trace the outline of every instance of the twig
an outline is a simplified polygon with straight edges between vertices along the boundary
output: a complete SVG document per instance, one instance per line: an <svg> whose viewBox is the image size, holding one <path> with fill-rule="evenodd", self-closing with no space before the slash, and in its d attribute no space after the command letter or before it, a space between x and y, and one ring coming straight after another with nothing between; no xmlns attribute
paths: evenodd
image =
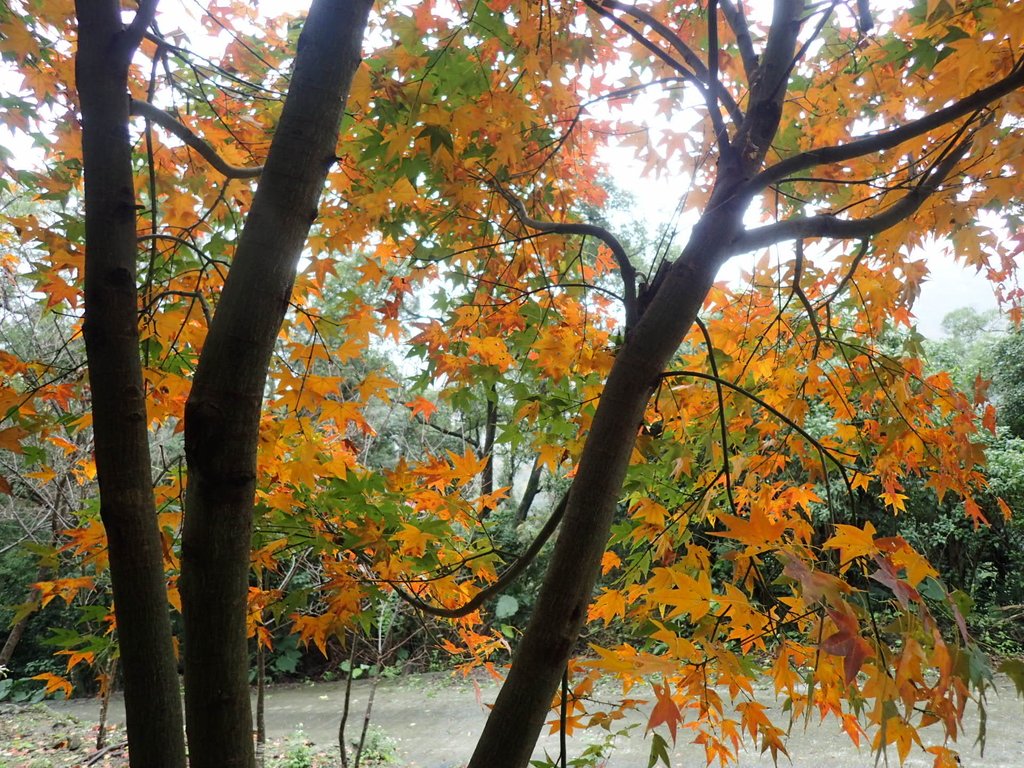
<svg viewBox="0 0 1024 768"><path fill-rule="evenodd" d="M722 471L725 481L726 494L732 514L738 514L733 492L731 469L729 461L730 450L722 382L714 355L714 349L711 337L706 324L698 317L694 321L703 336L707 351L707 356L714 379L716 390L719 412L719 422L723 455L722 466Z"/></svg>
<svg viewBox="0 0 1024 768"><path fill-rule="evenodd" d="M795 248L796 256L792 291L798 297L806 312L815 336L815 341L812 353L812 359L816 358L822 340L822 336L816 316L815 309L804 292L801 283L803 273L804 257L804 244L802 239L797 239Z"/></svg>
<svg viewBox="0 0 1024 768"><path fill-rule="evenodd" d="M85 766L92 765L98 762L102 757L111 752L122 749L128 746L128 740L109 745L100 750L98 750L83 761L82 765Z"/></svg>

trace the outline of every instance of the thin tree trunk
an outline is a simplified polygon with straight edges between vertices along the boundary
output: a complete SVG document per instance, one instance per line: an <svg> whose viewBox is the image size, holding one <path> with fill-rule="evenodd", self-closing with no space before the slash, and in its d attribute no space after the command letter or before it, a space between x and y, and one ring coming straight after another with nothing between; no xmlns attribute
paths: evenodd
<svg viewBox="0 0 1024 768"><path fill-rule="evenodd" d="M8 667L34 613L38 608L20 618L12 628L0 652L0 667ZM49 543L53 550L57 550L60 527L58 500L51 503L35 492L31 493L41 503L50 505L49 524L50 536ZM35 582L48 581L54 574L56 570L46 566L41 566L37 569ZM39 590L33 586L30 591L25 603L30 603L36 600ZM0 550L0 556L8 550ZM16 543L19 544L26 539L23 538Z"/></svg>
<svg viewBox="0 0 1024 768"><path fill-rule="evenodd" d="M81 108L85 195L85 338L92 402L95 454L103 524L106 531L122 667L131 765L140 768L183 768L185 761L181 710L160 539L153 496L145 398L139 350L136 275L136 213L129 133L127 75L129 62L155 10L155 0L141 0L134 22L125 28L119 0L77 0L78 36L76 79Z"/></svg>
<svg viewBox="0 0 1024 768"><path fill-rule="evenodd" d="M13 655L25 631L31 617L31 613L23 617L14 624L10 631L0 652L0 667L9 667Z"/></svg>
<svg viewBox="0 0 1024 768"><path fill-rule="evenodd" d="M338 734L338 740L339 750L342 768L348 768L348 759L347 748L345 742L345 731L350 710L356 642L357 637L354 631L351 636L351 645L349 655L349 666L346 681L343 708L339 723Z"/></svg>
<svg viewBox="0 0 1024 768"><path fill-rule="evenodd" d="M372 0L314 0L300 38L294 72L282 115L199 362L185 412L185 447L189 471L183 531L181 588L185 629L185 671L187 726L192 768L250 768L254 763L251 710L249 700L246 610L260 412L272 350L291 296L298 261L315 214L327 172L335 158L339 124L352 78L358 66L363 35Z"/></svg>
<svg viewBox="0 0 1024 768"><path fill-rule="evenodd" d="M481 474L481 495L486 496L494 492L494 446L496 435L498 408L496 387L492 385L489 390L486 408L484 435L480 450L479 458L488 460ZM481 516L487 516L493 508L489 505L482 507Z"/></svg>
<svg viewBox="0 0 1024 768"><path fill-rule="evenodd" d="M256 723L255 752L255 760L258 768L264 768L265 764L266 738L265 705L266 674L265 669L265 650L257 637L256 650L256 660L257 686L255 719Z"/></svg>
<svg viewBox="0 0 1024 768"><path fill-rule="evenodd" d="M354 768L359 768L364 748L369 725L371 720L376 691L379 683L380 670L378 663L378 668L373 677L364 714L359 741L354 756L354 760L353 764Z"/></svg>
<svg viewBox="0 0 1024 768"><path fill-rule="evenodd" d="M571 488L569 502L541 591L509 672L475 750L470 768L521 768L527 765L585 617L637 432L647 402L660 375L700 307L714 277L713 263L702 259L693 264L682 260L670 273L664 293L672 289L674 299L649 308L630 341L619 353L606 385Z"/></svg>
<svg viewBox="0 0 1024 768"><path fill-rule="evenodd" d="M98 751L104 749L106 740L107 730L107 723L110 698L113 690L117 667L117 657L115 656L109 660L105 673L106 679L106 684L102 692L101 697L99 719L95 748Z"/></svg>
<svg viewBox="0 0 1024 768"><path fill-rule="evenodd" d="M542 463L539 456L534 462L530 472L524 492L519 504L516 509L514 519L514 523L518 525L524 522L527 518L533 503L539 491L540 479L543 467Z"/></svg>

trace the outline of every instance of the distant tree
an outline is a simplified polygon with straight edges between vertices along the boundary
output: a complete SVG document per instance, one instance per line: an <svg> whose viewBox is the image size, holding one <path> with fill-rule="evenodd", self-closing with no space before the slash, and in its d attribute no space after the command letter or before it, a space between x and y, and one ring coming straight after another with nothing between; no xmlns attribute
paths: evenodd
<svg viewBox="0 0 1024 768"><path fill-rule="evenodd" d="M1019 328L1011 328L1009 332L993 346L991 366L994 394L997 401L999 422L1007 427L1014 436L1024 439L1024 335Z"/></svg>

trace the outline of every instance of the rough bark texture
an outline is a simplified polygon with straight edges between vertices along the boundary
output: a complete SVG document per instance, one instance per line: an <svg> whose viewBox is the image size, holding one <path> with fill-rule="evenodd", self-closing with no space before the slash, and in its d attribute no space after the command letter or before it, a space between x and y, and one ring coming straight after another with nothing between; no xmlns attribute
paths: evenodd
<svg viewBox="0 0 1024 768"><path fill-rule="evenodd" d="M145 398L139 351L136 276L136 215L128 120L127 68L155 3L141 2L136 24L124 29L119 0L79 0L75 7L79 24L76 75L82 115L86 213L85 310L84 332L91 389L95 451L102 520L106 530L124 683L131 765L141 768L181 768L185 763L181 708L164 575L162 550L153 496Z"/></svg>
<svg viewBox="0 0 1024 768"><path fill-rule="evenodd" d="M617 356L604 389L578 465L562 527L531 618L468 768L523 768L527 766L570 655L584 623L643 412L658 381L696 317L722 263L732 254L732 243L743 231L743 218L751 196L740 192L743 183L757 172L777 130L803 8L803 0L776 0L772 25L759 69L751 86L748 111L732 142L720 146L719 174L705 214L694 229L688 245L669 269Z"/></svg>
<svg viewBox="0 0 1024 768"><path fill-rule="evenodd" d="M301 35L290 90L196 373L185 414L185 444L189 472L183 537L181 587L185 628L185 671L187 727L192 768L253 766L252 719L249 702L246 609L260 411L271 353L292 293L298 259L315 216L326 175L335 158L338 129L349 87L357 66L371 0L314 0Z"/></svg>

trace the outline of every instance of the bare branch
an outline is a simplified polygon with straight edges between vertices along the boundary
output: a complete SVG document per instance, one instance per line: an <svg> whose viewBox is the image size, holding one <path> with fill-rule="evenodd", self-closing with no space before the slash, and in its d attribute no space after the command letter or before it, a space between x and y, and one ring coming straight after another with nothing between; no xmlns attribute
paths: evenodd
<svg viewBox="0 0 1024 768"><path fill-rule="evenodd" d="M206 161L225 177L241 179L254 178L262 174L263 166L242 167L230 165L219 156L215 149L184 125L172 114L141 100L131 99L131 114L143 117L163 127L201 155Z"/></svg>
<svg viewBox="0 0 1024 768"><path fill-rule="evenodd" d="M128 26L124 30L120 43L123 51L129 55L135 51L141 42L147 29L154 20L158 3L158 0L139 0L137 12Z"/></svg>
<svg viewBox="0 0 1024 768"><path fill-rule="evenodd" d="M513 208L518 218L525 226L543 233L591 236L597 238L606 244L612 252L617 263L623 284L623 302L626 318L626 328L627 332L633 328L638 317L636 286L636 271L621 243L606 229L598 225L586 223L560 223L540 221L529 216L523 203L508 190L501 186L495 179L491 179L491 183Z"/></svg>
<svg viewBox="0 0 1024 768"><path fill-rule="evenodd" d="M742 0L734 4L732 0L719 0L719 5L727 22L736 38L741 58L748 81L752 81L758 67L758 58L754 50L748 24L742 6Z"/></svg>
<svg viewBox="0 0 1024 768"><path fill-rule="evenodd" d="M596 13L610 21L632 37L640 44L651 52L688 81L699 85L699 81L696 75L684 66L682 62L678 61L632 26L613 14L594 0L584 0L584 3Z"/></svg>
<svg viewBox="0 0 1024 768"><path fill-rule="evenodd" d="M427 603L416 596L407 592L394 581L387 582L401 599L424 613L443 618L457 618L465 616L480 608L483 604L505 590L535 558L558 526L565 512L568 502L568 492L562 498L543 527L525 552L494 582L479 592L462 606L455 608L446 608ZM415 582L405 582L407 588L414 586Z"/></svg>
<svg viewBox="0 0 1024 768"><path fill-rule="evenodd" d="M585 0L588 6L622 26L621 22L615 16L608 13L607 9L614 9L649 26L670 44L692 70L696 83L703 86L702 90L713 115L717 114L717 100L721 99L734 122L738 124L744 116L732 96L717 79L717 72L713 78L699 55L683 42L673 30L645 10L623 3L618 0L601 0L601 4L598 8L592 0ZM709 33L711 23L709 14ZM709 49L709 62L711 54Z"/></svg>
<svg viewBox="0 0 1024 768"><path fill-rule="evenodd" d="M861 219L841 219L831 215L800 217L746 231L735 240L729 251L734 255L760 249L786 240L825 237L840 239L864 239L888 229L914 213L930 195L934 193L969 149L971 142L967 140L957 145L923 178L920 184L883 212Z"/></svg>
<svg viewBox="0 0 1024 768"><path fill-rule="evenodd" d="M918 137L986 107L995 101L1024 86L1024 65L1019 64L1004 78L947 107L893 129L844 144L814 149L794 155L766 169L736 190L737 195L752 195L771 185L783 180L791 174L814 166L837 163L894 148L902 143Z"/></svg>

